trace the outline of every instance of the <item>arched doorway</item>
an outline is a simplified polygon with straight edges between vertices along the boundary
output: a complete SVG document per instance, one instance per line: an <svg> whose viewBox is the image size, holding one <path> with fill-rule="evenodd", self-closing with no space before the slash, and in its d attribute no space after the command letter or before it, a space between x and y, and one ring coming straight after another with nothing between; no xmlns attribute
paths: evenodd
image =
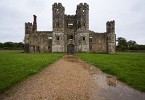
<svg viewBox="0 0 145 100"><path fill-rule="evenodd" d="M67 52L70 53L74 53L75 52L75 48L74 44L69 44L67 47Z"/></svg>

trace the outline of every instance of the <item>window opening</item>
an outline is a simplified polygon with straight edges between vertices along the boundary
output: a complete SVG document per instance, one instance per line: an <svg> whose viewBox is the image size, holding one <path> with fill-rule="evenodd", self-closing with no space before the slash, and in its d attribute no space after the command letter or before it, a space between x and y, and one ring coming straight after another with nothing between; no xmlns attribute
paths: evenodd
<svg viewBox="0 0 145 100"><path fill-rule="evenodd" d="M57 36L57 40L59 40L59 36Z"/></svg>
<svg viewBox="0 0 145 100"><path fill-rule="evenodd" d="M85 35L83 38L83 41L85 41Z"/></svg>
<svg viewBox="0 0 145 100"><path fill-rule="evenodd" d="M59 26L59 21L57 24L58 28Z"/></svg>
<svg viewBox="0 0 145 100"><path fill-rule="evenodd" d="M48 46L48 49L50 49L50 46Z"/></svg>
<svg viewBox="0 0 145 100"><path fill-rule="evenodd" d="M90 37L90 42L92 42L92 37Z"/></svg>
<svg viewBox="0 0 145 100"><path fill-rule="evenodd" d="M73 39L73 35L70 35L69 39Z"/></svg>

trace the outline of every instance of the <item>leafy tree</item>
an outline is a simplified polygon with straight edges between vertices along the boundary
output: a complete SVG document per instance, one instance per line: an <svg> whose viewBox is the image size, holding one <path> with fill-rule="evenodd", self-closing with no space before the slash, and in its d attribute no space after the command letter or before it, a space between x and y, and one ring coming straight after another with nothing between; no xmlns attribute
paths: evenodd
<svg viewBox="0 0 145 100"><path fill-rule="evenodd" d="M22 49L24 46L25 45L21 42L16 43L18 42L6 42L4 43L0 43L0 48L3 49Z"/></svg>
<svg viewBox="0 0 145 100"><path fill-rule="evenodd" d="M138 45L137 45L136 41L130 40L127 42L129 50L132 50L133 53L133 50L136 50Z"/></svg>
<svg viewBox="0 0 145 100"><path fill-rule="evenodd" d="M0 42L0 48L3 48L3 43Z"/></svg>
<svg viewBox="0 0 145 100"><path fill-rule="evenodd" d="M22 48L24 47L24 44L22 42L18 42L18 43L17 47Z"/></svg>
<svg viewBox="0 0 145 100"><path fill-rule="evenodd" d="M11 48L13 47L13 42L5 42L4 45L4 47Z"/></svg>
<svg viewBox="0 0 145 100"><path fill-rule="evenodd" d="M145 45L140 45L136 43L137 42L133 40L129 40L128 43L126 39L122 37L118 37L117 40L118 43L117 44L116 49L120 51L124 51L123 52L126 50L132 50L132 52L135 50L145 50Z"/></svg>
<svg viewBox="0 0 145 100"><path fill-rule="evenodd" d="M138 49L141 50L145 50L145 45L138 45Z"/></svg>
<svg viewBox="0 0 145 100"><path fill-rule="evenodd" d="M117 44L117 49L124 52L124 51L128 49L127 40L126 39L122 37L118 37L117 39L118 45Z"/></svg>

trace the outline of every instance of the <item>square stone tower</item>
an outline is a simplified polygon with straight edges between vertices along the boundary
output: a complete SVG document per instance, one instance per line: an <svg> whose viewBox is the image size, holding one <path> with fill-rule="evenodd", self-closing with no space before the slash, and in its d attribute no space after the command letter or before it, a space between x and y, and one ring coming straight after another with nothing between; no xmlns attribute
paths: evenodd
<svg viewBox="0 0 145 100"><path fill-rule="evenodd" d="M115 27L115 21L113 20L114 21L109 21L106 23L106 27L107 39L107 43L108 53L115 53L115 47L116 45L115 46L116 42Z"/></svg>
<svg viewBox="0 0 145 100"><path fill-rule="evenodd" d="M55 3L52 5L53 15L53 26L52 41L52 52L65 52L65 41L64 26L64 17L65 9L62 5L61 3Z"/></svg>
<svg viewBox="0 0 145 100"><path fill-rule="evenodd" d="M76 21L77 23L77 33L75 37L76 37L76 51L79 52L89 52L89 5L86 3L82 4L84 3L79 3L81 4L77 5L76 15L77 17Z"/></svg>
<svg viewBox="0 0 145 100"><path fill-rule="evenodd" d="M74 15L66 15L65 13L65 9L62 5L61 3L54 3L52 7L53 7L53 28L52 45L52 52L89 52L89 18L89 7L87 3L81 3L78 5L77 6L76 14Z"/></svg>

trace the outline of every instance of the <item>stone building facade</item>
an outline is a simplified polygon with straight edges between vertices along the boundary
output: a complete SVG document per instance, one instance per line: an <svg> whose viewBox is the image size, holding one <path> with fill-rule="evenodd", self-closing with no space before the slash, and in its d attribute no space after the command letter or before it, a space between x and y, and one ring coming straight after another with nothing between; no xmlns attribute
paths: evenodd
<svg viewBox="0 0 145 100"><path fill-rule="evenodd" d="M52 6L52 11L53 17L52 22L53 20L53 26L52 24L53 30L51 31L37 31L37 16L33 15L34 19L33 24L29 22L27 23L25 23L25 36L24 40L25 42L24 51L26 52L37 53L56 52L66 52L70 53L79 52L87 52L106 53L115 53L115 45L116 41L115 34L115 21L108 21L106 24L106 32L102 33L97 33L89 30L89 5L86 3L81 3L78 5L77 6L76 14L74 15L66 15L65 13L65 9L61 3L54 3Z"/></svg>

